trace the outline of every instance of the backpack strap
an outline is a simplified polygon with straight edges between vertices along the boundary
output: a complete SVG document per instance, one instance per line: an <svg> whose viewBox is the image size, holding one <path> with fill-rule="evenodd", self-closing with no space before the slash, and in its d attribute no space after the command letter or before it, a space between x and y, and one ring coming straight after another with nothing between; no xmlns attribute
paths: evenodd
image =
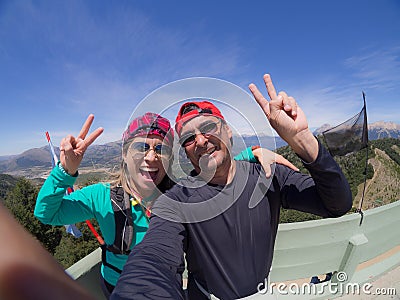
<svg viewBox="0 0 400 300"><path fill-rule="evenodd" d="M108 245L104 244L103 244L100 246L102 251L102 263L103 265L108 267L116 272L120 274L122 273L122 270L113 265L109 263L108 263L106 255Z"/></svg>
<svg viewBox="0 0 400 300"><path fill-rule="evenodd" d="M128 255L130 252L130 247L132 243L133 237L133 233L134 229L132 215L132 207L130 201L130 196L126 193L122 187L115 187L110 190L112 206L113 207L115 223L115 239L113 244L107 246L107 250L112 252L116 254L124 254Z"/></svg>
<svg viewBox="0 0 400 300"><path fill-rule="evenodd" d="M115 254L120 254L128 255L130 252L130 248L133 239L134 229L132 214L132 208L129 194L126 193L122 187L118 186L110 189L110 196L113 210L114 214L115 224L115 239L113 245L104 245L101 247L102 251L102 259L103 265L107 266L120 274L122 271L114 266L108 263L106 259L106 251L109 251Z"/></svg>

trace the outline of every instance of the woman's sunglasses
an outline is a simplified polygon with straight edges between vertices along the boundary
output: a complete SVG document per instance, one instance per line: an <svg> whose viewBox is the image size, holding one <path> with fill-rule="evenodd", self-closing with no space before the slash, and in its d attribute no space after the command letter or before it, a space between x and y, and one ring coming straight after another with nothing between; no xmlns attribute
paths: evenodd
<svg viewBox="0 0 400 300"><path fill-rule="evenodd" d="M153 150L157 157L162 158L168 158L171 156L172 152L172 148L164 144L158 144L153 147L151 147L148 143L142 142L133 142L129 149L134 158L141 158L145 156L149 153L150 150Z"/></svg>

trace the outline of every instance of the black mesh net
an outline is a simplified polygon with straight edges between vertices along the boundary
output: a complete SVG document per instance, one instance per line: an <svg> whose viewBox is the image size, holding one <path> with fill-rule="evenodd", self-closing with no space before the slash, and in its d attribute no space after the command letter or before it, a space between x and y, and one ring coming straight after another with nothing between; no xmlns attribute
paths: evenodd
<svg viewBox="0 0 400 300"><path fill-rule="evenodd" d="M366 107L364 102L364 106L360 113L354 116L350 119L339 125L323 132L323 135L326 142L329 150L332 156L339 155L339 156L344 155L351 152L357 151L366 147L368 143L368 133L367 124Z"/></svg>

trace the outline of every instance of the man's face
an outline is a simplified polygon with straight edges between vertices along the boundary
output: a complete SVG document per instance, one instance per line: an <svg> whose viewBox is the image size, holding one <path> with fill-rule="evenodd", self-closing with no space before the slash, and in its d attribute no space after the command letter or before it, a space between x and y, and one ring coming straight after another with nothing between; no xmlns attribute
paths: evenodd
<svg viewBox="0 0 400 300"><path fill-rule="evenodd" d="M200 115L187 122L183 125L180 137L181 144L185 149L186 155L189 158L195 169L200 175L203 172L213 177L216 172L220 172L230 167L231 157L230 153L232 144L230 140L232 136L230 128L221 119L211 116Z"/></svg>

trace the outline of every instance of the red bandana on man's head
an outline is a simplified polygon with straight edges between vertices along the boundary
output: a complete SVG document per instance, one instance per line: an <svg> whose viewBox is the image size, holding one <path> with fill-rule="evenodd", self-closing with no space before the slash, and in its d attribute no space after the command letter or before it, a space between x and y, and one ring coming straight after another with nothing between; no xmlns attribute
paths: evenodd
<svg viewBox="0 0 400 300"><path fill-rule="evenodd" d="M187 102L182 105L176 118L176 122L175 127L177 134L180 135L182 128L183 124L195 117L199 115L203 115L214 116L224 120L224 118L219 109L215 105L210 102L206 101L201 101L197 102ZM191 110L185 113L185 108L190 106L196 107Z"/></svg>

